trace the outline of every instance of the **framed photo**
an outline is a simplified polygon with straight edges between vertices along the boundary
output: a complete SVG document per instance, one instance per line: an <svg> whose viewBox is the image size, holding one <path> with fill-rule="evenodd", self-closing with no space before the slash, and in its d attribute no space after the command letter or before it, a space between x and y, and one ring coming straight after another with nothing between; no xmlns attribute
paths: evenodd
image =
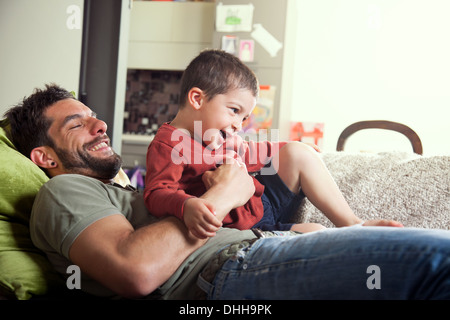
<svg viewBox="0 0 450 320"><path fill-rule="evenodd" d="M223 5L220 1L216 7L216 19L215 26L217 32L249 32L252 30L253 20L254 5L252 3L239 5Z"/></svg>
<svg viewBox="0 0 450 320"><path fill-rule="evenodd" d="M238 54L238 49L239 51L238 44L238 39L236 36L228 35L224 35L222 38L222 44L221 49L231 54L236 55Z"/></svg>
<svg viewBox="0 0 450 320"><path fill-rule="evenodd" d="M239 52L239 57L241 61L246 62L252 62L254 59L254 41L252 40L242 40L240 41Z"/></svg>

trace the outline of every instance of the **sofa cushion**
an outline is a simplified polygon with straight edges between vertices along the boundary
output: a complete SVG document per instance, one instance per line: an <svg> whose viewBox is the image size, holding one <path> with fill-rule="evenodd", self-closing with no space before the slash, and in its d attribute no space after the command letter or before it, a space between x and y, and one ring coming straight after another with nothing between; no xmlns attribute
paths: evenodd
<svg viewBox="0 0 450 320"><path fill-rule="evenodd" d="M48 179L44 172L28 159L17 151L7 135L9 128L6 120L1 120L0 125L0 247L0 296L21 300L28 299L35 295L42 295L48 293L51 287L62 284L62 279L53 268L43 253L32 244L29 232L29 220L33 201L39 189Z"/></svg>

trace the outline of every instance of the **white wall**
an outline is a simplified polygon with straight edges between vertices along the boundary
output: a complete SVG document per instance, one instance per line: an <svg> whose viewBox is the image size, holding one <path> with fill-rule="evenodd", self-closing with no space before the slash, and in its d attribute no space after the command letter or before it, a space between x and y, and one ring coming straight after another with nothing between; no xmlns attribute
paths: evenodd
<svg viewBox="0 0 450 320"><path fill-rule="evenodd" d="M0 57L0 120L10 107L22 101L25 96L29 96L36 87L43 88L46 83L54 82L78 94L82 34L83 0L42 0L38 1L20 0L0 1L0 42L1 46Z"/></svg>
<svg viewBox="0 0 450 320"><path fill-rule="evenodd" d="M417 132L421 138L425 155L450 154L450 39L450 0L297 0L296 5L298 11L293 88L291 117L293 121L325 122L323 151L334 151L340 132L351 123L362 120L389 120L404 123ZM347 142L346 151L356 151L363 150L378 151L396 149L408 151L412 150L406 138L397 133L378 130L367 130L356 134Z"/></svg>

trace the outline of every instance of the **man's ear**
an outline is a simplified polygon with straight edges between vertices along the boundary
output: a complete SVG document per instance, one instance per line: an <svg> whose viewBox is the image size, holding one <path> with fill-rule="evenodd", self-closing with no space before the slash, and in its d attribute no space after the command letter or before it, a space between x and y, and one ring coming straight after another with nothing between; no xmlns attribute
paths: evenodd
<svg viewBox="0 0 450 320"><path fill-rule="evenodd" d="M57 163L54 158L52 151L51 153L51 148L46 146L42 146L33 149L30 154L30 159L37 165L42 168L47 168L47 169L56 167Z"/></svg>
<svg viewBox="0 0 450 320"><path fill-rule="evenodd" d="M201 108L203 102L206 98L206 97L203 91L197 87L194 87L190 89L188 93L188 101L191 106L195 109L197 110Z"/></svg>

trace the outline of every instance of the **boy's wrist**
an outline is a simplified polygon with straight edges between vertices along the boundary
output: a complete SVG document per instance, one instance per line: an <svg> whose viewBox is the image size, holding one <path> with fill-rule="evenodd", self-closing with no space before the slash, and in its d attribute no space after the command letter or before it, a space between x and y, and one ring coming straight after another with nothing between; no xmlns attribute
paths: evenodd
<svg viewBox="0 0 450 320"><path fill-rule="evenodd" d="M186 205L189 200L196 197L192 196L188 197L190 198L185 199L185 201L184 201L181 209L180 220L184 221L184 217L186 212Z"/></svg>

